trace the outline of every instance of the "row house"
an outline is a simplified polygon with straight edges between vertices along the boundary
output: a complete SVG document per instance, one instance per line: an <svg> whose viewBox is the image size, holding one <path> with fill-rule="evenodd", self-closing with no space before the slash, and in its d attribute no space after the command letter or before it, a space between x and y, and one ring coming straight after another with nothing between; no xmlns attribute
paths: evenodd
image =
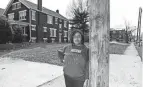
<svg viewBox="0 0 143 87"><path fill-rule="evenodd" d="M35 4L29 1L25 0L11 0L7 6L3 14L7 16L10 23L13 24L17 24L22 27L23 31L23 35L27 36L26 37L26 41L29 42L49 42L47 43L56 42L68 42L68 28L69 26L68 19L63 16L59 13L59 10L55 11L52 11L44 7L42 7L42 0L38 0L38 4Z"/></svg>

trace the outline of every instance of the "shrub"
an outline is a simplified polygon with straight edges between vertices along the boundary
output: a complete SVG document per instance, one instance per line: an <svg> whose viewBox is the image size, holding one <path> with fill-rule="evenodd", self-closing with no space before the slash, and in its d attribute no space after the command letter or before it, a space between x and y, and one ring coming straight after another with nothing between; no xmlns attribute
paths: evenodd
<svg viewBox="0 0 143 87"><path fill-rule="evenodd" d="M12 33L11 28L9 22L8 22L6 17L4 16L0 16L0 44L6 44L8 42L12 41Z"/></svg>
<svg viewBox="0 0 143 87"><path fill-rule="evenodd" d="M16 43L22 43L23 42L23 38L24 36L22 34L22 28L18 25L14 24L16 25L12 25L13 33L14 31L13 36L13 41L11 42Z"/></svg>

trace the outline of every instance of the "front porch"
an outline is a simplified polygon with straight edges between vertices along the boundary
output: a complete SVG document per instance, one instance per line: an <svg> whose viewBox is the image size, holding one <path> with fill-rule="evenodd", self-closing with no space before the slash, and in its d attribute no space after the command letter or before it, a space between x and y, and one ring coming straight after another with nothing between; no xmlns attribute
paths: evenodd
<svg viewBox="0 0 143 87"><path fill-rule="evenodd" d="M30 24L26 22L16 21L10 21L8 22L12 25L11 26L16 26L14 25L18 26L19 29L21 29L21 31L23 38L23 42L30 42L31 38L31 31ZM13 28L14 27L12 27L12 28Z"/></svg>

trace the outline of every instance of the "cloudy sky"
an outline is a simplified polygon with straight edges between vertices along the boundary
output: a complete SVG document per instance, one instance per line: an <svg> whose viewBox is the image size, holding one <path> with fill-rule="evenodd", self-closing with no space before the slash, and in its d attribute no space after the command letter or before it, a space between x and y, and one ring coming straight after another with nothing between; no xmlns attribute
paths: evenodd
<svg viewBox="0 0 143 87"><path fill-rule="evenodd" d="M111 4L110 2L110 8L111 14L110 12L111 16L110 14L111 18L110 16L111 20L110 18L111 22L111 28L117 28L124 27L124 24L125 20L129 22L131 24L129 25L135 26L137 25L138 17L138 13L139 7L142 7L143 9L143 0L110 0ZM43 0L43 6L54 11L58 9L59 9L60 13L61 14L65 16L67 16L66 13L68 5L70 4L72 0ZM10 0L2 0L2 2L0 4L0 8L5 8ZM37 3L37 0L28 0L35 3ZM143 25L143 17L142 19L142 27Z"/></svg>

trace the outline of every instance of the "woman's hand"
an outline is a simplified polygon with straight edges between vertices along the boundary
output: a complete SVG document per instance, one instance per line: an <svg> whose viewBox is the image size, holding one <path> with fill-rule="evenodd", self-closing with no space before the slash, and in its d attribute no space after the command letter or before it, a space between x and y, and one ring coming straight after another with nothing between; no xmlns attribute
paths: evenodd
<svg viewBox="0 0 143 87"><path fill-rule="evenodd" d="M61 60L61 61L63 64L65 60Z"/></svg>
<svg viewBox="0 0 143 87"><path fill-rule="evenodd" d="M86 79L84 83L83 87L89 87L89 79Z"/></svg>

